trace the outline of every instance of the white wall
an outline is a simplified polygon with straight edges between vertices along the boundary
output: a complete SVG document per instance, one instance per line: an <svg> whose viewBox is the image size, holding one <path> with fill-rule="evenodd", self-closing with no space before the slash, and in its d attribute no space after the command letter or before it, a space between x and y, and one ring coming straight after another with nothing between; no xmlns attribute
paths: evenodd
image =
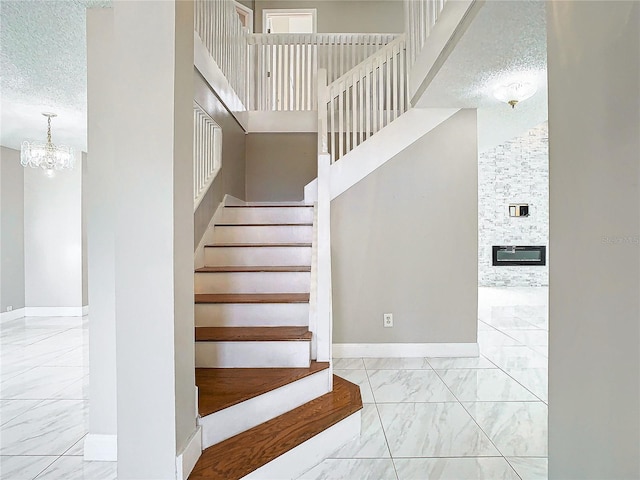
<svg viewBox="0 0 640 480"><path fill-rule="evenodd" d="M88 290L90 309L90 333L89 337L90 371L90 381L89 434L85 442L85 459L90 460L114 460L117 453L117 399L115 290L115 182L113 134L115 121L113 115L113 85L110 72L115 68L113 56L113 9L87 9L87 53L88 147L90 152L85 186L87 204ZM98 436L109 435L109 448L100 448L96 451L91 445L104 443L105 437Z"/></svg>
<svg viewBox="0 0 640 480"><path fill-rule="evenodd" d="M87 204L88 200L87 181L87 156L86 152L82 152L82 160L81 201L81 207L82 249L82 306L88 306L88 263L87 240Z"/></svg>
<svg viewBox="0 0 640 480"><path fill-rule="evenodd" d="M75 169L57 172L53 177L48 177L42 169L24 169L24 243L25 265L25 307L82 307L82 152L76 152L77 158Z"/></svg>
<svg viewBox="0 0 640 480"><path fill-rule="evenodd" d="M549 421L549 478L553 480L627 480L640 478L640 217L640 2L612 2L554 1L547 4L549 95L550 213L550 245L553 256L550 266Z"/></svg>
<svg viewBox="0 0 640 480"><path fill-rule="evenodd" d="M549 217L549 188L548 127L546 123L536 128L532 128L528 132L487 151L480 153L478 173L479 245L479 286L539 286L548 285L548 250L546 266L492 266L492 245L548 245ZM530 217L510 217L508 207L510 203L529 203Z"/></svg>
<svg viewBox="0 0 640 480"><path fill-rule="evenodd" d="M140 2L115 2L113 9L114 58L118 61L109 79L113 82L113 153L115 177L114 184L114 231L118 463L118 478L122 480L162 480L176 477L176 457L196 429L193 300L193 247L194 243L192 173L193 40L193 3L168 0Z"/></svg>
<svg viewBox="0 0 640 480"><path fill-rule="evenodd" d="M24 276L24 169L20 163L20 152L9 148L1 147L0 152L0 280L0 312L5 312L10 305L14 310L24 307L25 303Z"/></svg>
<svg viewBox="0 0 640 480"><path fill-rule="evenodd" d="M192 2L176 1L175 6L175 46L173 98L173 194L173 248L174 348L175 354L174 359L175 378L174 382L175 404L176 454L182 453L195 431L196 427L195 363L193 262L194 258L193 169L193 120L194 74L193 62L194 42L193 32L194 14L194 6Z"/></svg>

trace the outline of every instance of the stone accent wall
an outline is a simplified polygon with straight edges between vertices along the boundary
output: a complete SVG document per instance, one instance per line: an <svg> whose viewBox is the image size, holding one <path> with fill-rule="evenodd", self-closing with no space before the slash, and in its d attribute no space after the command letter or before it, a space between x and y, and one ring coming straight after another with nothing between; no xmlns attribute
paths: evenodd
<svg viewBox="0 0 640 480"><path fill-rule="evenodd" d="M543 124L530 130L525 134L479 155L479 286L548 286L548 270L549 256L548 243L549 221L549 167L548 144L548 123ZM547 266L528 266L496 267L492 266L492 245L547 245ZM508 207L510 203L529 203L530 217L509 217Z"/></svg>

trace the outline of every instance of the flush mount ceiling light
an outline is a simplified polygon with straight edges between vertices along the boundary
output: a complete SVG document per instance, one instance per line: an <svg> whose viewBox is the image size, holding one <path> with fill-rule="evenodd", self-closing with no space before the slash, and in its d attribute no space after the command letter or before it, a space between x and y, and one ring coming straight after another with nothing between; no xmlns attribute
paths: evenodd
<svg viewBox="0 0 640 480"><path fill-rule="evenodd" d="M536 93L537 89L536 85L534 83L526 81L517 81L498 86L494 91L494 97L499 100L508 104L515 108L516 104L531 97Z"/></svg>
<svg viewBox="0 0 640 480"><path fill-rule="evenodd" d="M55 113L42 113L47 119L48 126L46 143L23 141L21 148L21 164L25 167L29 166L33 168L39 167L45 170L48 175L52 175L56 171L66 169L72 169L75 163L74 152L72 148L67 146L57 146L51 142L51 119L57 116Z"/></svg>

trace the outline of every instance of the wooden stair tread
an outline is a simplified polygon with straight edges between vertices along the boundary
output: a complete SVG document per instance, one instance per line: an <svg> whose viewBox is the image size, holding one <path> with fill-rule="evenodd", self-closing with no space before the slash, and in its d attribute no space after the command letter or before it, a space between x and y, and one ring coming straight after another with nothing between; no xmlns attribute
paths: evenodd
<svg viewBox="0 0 640 480"><path fill-rule="evenodd" d="M196 368L195 376L198 389L198 395L199 415L205 416L216 412L276 389L310 375L329 368L329 363L312 361L309 368Z"/></svg>
<svg viewBox="0 0 640 480"><path fill-rule="evenodd" d="M281 273L285 273L289 272L300 273L311 272L311 266L205 266L207 267L202 267L195 270L196 273L249 273L258 272Z"/></svg>
<svg viewBox="0 0 640 480"><path fill-rule="evenodd" d="M309 303L309 293L277 293L275 294L195 294L195 304L206 303L244 303L257 304L268 303Z"/></svg>
<svg viewBox="0 0 640 480"><path fill-rule="evenodd" d="M310 247L313 245L310 243L216 243L214 244L205 245L205 248L236 248L259 247L288 247L286 248L295 247Z"/></svg>
<svg viewBox="0 0 640 480"><path fill-rule="evenodd" d="M307 327L287 326L285 327L195 327L195 340L201 342L226 341L224 342L243 341L307 341L311 339L312 335Z"/></svg>
<svg viewBox="0 0 640 480"><path fill-rule="evenodd" d="M362 406L359 387L341 378L334 375L334 390L297 408L204 450L188 480L237 480L243 477L360 410Z"/></svg>

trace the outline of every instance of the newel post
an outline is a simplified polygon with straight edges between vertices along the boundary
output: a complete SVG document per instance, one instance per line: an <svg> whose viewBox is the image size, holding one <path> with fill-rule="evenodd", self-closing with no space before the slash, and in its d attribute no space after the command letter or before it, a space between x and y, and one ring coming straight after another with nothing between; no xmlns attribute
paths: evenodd
<svg viewBox="0 0 640 480"><path fill-rule="evenodd" d="M327 71L319 68L318 73L318 189L317 212L318 235L317 254L317 361L330 361L332 356L332 304L330 227L331 229L330 206L331 195L330 186L330 179L331 157L328 153L327 130L327 108L328 100Z"/></svg>

